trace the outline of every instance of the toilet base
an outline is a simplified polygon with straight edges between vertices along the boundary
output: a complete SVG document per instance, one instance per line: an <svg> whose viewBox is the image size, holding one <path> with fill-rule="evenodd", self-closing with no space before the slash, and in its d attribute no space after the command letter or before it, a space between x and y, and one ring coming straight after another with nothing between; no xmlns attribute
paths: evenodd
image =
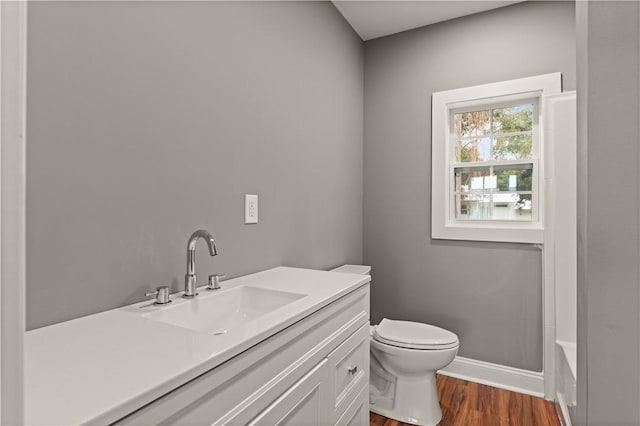
<svg viewBox="0 0 640 426"><path fill-rule="evenodd" d="M441 415L435 422L427 423L421 423L411 418L400 416L393 410L386 410L380 407L375 408L370 406L370 411L374 413L378 414L390 419L396 420L400 422L416 425L423 426L437 426L440 421L442 417Z"/></svg>
<svg viewBox="0 0 640 426"><path fill-rule="evenodd" d="M436 426L442 418L442 414L438 399L435 374L431 374L418 380L414 380L409 378L398 378L395 384L395 396L392 400L388 398L379 398L371 400L370 411L401 422L424 426ZM376 389L370 392L375 393Z"/></svg>

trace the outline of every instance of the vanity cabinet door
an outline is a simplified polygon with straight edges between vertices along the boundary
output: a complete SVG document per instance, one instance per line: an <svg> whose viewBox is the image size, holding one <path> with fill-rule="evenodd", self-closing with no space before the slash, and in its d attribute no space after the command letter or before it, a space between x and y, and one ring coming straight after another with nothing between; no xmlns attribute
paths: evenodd
<svg viewBox="0 0 640 426"><path fill-rule="evenodd" d="M368 384L365 383L361 388L359 393L355 399L335 424L337 426L369 426L369 391Z"/></svg>
<svg viewBox="0 0 640 426"><path fill-rule="evenodd" d="M263 425L267 426L278 425L325 425L329 423L329 414L326 408L330 400L330 393L328 384L329 378L329 367L326 358L249 423L249 425Z"/></svg>
<svg viewBox="0 0 640 426"><path fill-rule="evenodd" d="M363 387L368 387L369 377L369 345L370 327L367 322L355 332L333 351L327 357L331 374L331 379L330 383L331 391L332 423L343 417L344 413L360 393Z"/></svg>

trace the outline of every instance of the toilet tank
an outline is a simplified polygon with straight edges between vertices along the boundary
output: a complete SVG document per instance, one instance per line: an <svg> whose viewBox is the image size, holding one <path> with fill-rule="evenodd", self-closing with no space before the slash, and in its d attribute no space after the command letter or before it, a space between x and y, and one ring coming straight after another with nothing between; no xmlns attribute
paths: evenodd
<svg viewBox="0 0 640 426"><path fill-rule="evenodd" d="M333 272L349 273L356 274L360 274L365 275L370 274L371 270L371 266L361 265L352 265L346 264L331 270Z"/></svg>

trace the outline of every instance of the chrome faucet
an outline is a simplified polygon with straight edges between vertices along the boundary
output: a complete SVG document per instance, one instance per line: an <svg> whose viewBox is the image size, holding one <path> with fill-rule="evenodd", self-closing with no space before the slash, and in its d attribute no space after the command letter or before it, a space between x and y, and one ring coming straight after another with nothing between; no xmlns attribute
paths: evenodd
<svg viewBox="0 0 640 426"><path fill-rule="evenodd" d="M213 236L207 230L196 230L191 236L188 241L187 250L187 272L185 276L185 289L183 297L190 298L197 296L196 289L195 261L196 247L196 243L199 238L203 238L207 244L209 249L210 255L213 256L217 255L217 250Z"/></svg>

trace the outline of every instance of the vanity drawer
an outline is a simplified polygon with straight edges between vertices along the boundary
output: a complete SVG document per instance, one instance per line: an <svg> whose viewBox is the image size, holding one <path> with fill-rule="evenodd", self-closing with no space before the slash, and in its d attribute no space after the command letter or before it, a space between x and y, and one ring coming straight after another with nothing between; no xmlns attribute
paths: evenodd
<svg viewBox="0 0 640 426"><path fill-rule="evenodd" d="M340 418L348 407L349 403L353 401L355 395L361 391L362 387L368 383L369 379L369 322L361 327L331 353L327 357L331 374L331 380L332 394L334 405L334 421Z"/></svg>

